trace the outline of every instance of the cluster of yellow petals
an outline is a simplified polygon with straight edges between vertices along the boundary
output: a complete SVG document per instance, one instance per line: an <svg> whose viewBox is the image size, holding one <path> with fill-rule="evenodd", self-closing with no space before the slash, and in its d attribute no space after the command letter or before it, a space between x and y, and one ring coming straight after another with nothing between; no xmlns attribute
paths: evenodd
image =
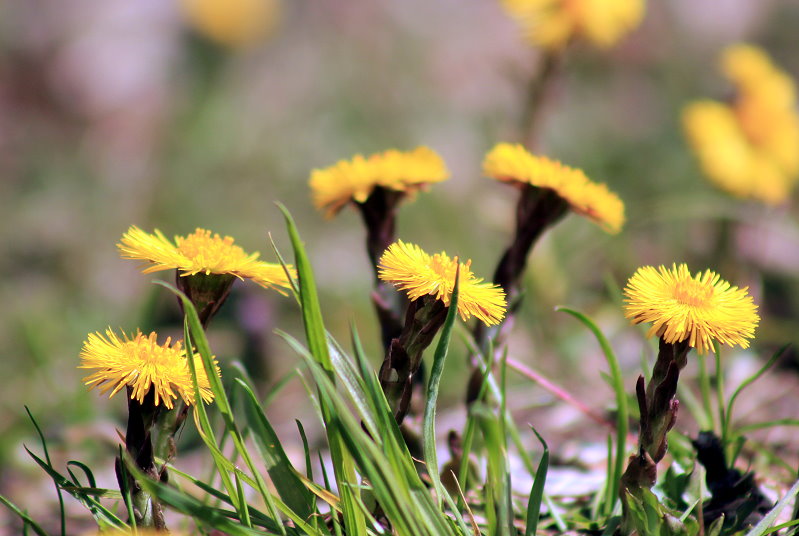
<svg viewBox="0 0 799 536"><path fill-rule="evenodd" d="M332 217L348 203L352 201L364 203L376 187L412 194L430 183L440 182L449 178L449 172L442 158L430 148L419 147L411 151L390 150L367 157L358 154L350 160L343 160L327 168L313 170L310 179L313 203L319 209L325 211L327 217Z"/></svg>
<svg viewBox="0 0 799 536"><path fill-rule="evenodd" d="M455 282L455 275L459 265L459 296L457 310L464 322L473 315L487 325L498 324L504 316L507 305L504 291L498 286L475 277L470 268L471 261L460 263L443 252L431 255L423 251L419 246L399 240L388 247L379 261L379 279L391 283L399 289L407 292L411 302L429 294L449 306Z"/></svg>
<svg viewBox="0 0 799 536"><path fill-rule="evenodd" d="M234 244L234 238L227 236L223 237L210 231L198 228L194 233L184 237L176 235L174 244L156 229L152 235L133 225L124 235L117 246L123 258L141 260L149 263L143 273L172 269L178 269L183 276L198 274L229 274L242 279L250 279L265 288L274 288L280 292L290 285L283 267L279 264L265 262L258 259L259 253L247 254L242 248ZM293 269L289 266L289 271L293 274Z"/></svg>
<svg viewBox="0 0 799 536"><path fill-rule="evenodd" d="M688 141L698 158L703 171L717 186L738 197L755 199L770 204L779 204L787 199L799 176L799 114L796 110L797 105L795 84L787 74L775 66L763 50L752 45L738 44L725 49L721 61L721 68L727 78L735 85L736 95L730 104L709 100L696 101L683 110L683 125Z"/></svg>
<svg viewBox="0 0 799 536"><path fill-rule="evenodd" d="M607 48L613 45L625 35L638 26L644 14L644 0L501 0L501 4L507 13L519 22L522 27L526 38L535 45L552 50L560 49L576 38L583 39L599 47Z"/></svg>
<svg viewBox="0 0 799 536"><path fill-rule="evenodd" d="M180 0L180 4L183 13L187 20L197 32L218 44L232 48L239 48L257 43L271 34L280 19L281 5L279 0Z"/></svg>
<svg viewBox="0 0 799 536"><path fill-rule="evenodd" d="M158 345L156 332L146 336L139 331L132 339L124 335L120 338L109 328L104 335L100 333L89 334L80 354L81 362L79 369L98 369L83 381L90 389L96 387L103 393L111 390L110 398L125 386L132 387L131 398L143 402L146 395L153 389L155 406L162 404L170 410L173 406L173 401L180 396L189 406L195 403L194 391L186 353L180 341L172 343L169 337L164 344ZM207 404L214 398L199 354L192 354L201 397Z"/></svg>
<svg viewBox="0 0 799 536"><path fill-rule="evenodd" d="M731 346L738 345L746 349L760 320L754 303L746 288L740 289L721 279L719 275L709 270L692 276L686 264L674 265L670 268L646 266L639 268L629 280L624 290L625 300L625 316L635 324L651 322L652 326L647 336L657 335L668 343L686 341L702 355L712 348L712 341Z"/></svg>
<svg viewBox="0 0 799 536"><path fill-rule="evenodd" d="M598 224L606 231L614 234L620 232L625 220L623 203L616 194L608 190L605 184L592 182L582 170L570 167L545 157L532 155L522 146L517 144L499 143L487 154L483 162L483 172L486 176L505 182L528 184L540 188L547 188L554 191L569 204L572 210L587 217Z"/></svg>

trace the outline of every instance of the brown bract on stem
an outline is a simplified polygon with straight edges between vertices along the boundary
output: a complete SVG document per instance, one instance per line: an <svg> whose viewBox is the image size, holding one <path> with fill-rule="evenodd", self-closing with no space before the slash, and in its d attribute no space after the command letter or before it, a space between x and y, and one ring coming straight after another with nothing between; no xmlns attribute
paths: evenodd
<svg viewBox="0 0 799 536"><path fill-rule="evenodd" d="M401 424L409 410L411 399L413 375L417 372L421 364L424 350L428 347L446 319L447 307L440 301L429 295L409 303L405 318L405 323L400 337L392 340L379 373L379 378L397 422Z"/></svg>

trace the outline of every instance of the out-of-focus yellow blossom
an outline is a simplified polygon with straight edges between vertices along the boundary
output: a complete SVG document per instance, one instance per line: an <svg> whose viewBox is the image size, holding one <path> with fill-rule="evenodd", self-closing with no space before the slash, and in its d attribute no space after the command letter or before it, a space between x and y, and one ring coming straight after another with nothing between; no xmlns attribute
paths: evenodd
<svg viewBox="0 0 799 536"><path fill-rule="evenodd" d="M483 162L483 171L486 176L505 182L527 184L540 188L551 189L561 198L568 203L572 210L589 218L610 233L619 233L624 223L624 203L602 183L596 183L587 178L582 170L567 166L555 160L530 154L523 146L500 142L486 156Z"/></svg>
<svg viewBox="0 0 799 536"><path fill-rule="evenodd" d="M752 45L738 44L727 48L722 55L721 68L726 77L735 85L736 95L730 104L709 100L693 102L684 109L682 118L685 134L706 176L719 187L738 197L755 199L770 204L777 204L786 201L799 175L799 115L796 111L796 91L794 82L788 75L775 66L763 50Z"/></svg>
<svg viewBox="0 0 799 536"><path fill-rule="evenodd" d="M281 9L280 0L181 0L182 10L191 25L201 34L215 42L233 48L239 48L259 42L268 36L273 30L279 21Z"/></svg>
<svg viewBox="0 0 799 536"><path fill-rule="evenodd" d="M427 184L446 180L450 175L443 160L436 152L426 147L419 147L411 151L404 152L393 149L366 157L358 154L350 160L343 160L327 168L313 170L310 179L313 202L316 207L325 210L326 217L331 217L351 201L363 204L377 187L412 194L421 189Z"/></svg>
<svg viewBox="0 0 799 536"><path fill-rule="evenodd" d="M552 50L561 49L573 39L584 39L597 46L604 48L612 46L626 34L639 25L644 13L644 0L500 0L506 12L519 22L527 39L534 44Z"/></svg>

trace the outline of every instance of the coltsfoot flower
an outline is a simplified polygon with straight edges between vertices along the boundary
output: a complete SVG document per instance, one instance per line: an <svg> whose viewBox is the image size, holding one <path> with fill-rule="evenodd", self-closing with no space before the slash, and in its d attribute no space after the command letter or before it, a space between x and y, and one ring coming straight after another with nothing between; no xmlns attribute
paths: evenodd
<svg viewBox="0 0 799 536"><path fill-rule="evenodd" d="M423 251L419 246L399 240L389 246L381 258L378 267L378 275L381 280L391 283L400 290L406 291L411 301L429 295L449 306L454 286L458 262L443 252L431 255ZM470 270L471 260L464 263L460 263L458 313L465 322L473 315L487 325L498 324L504 316L507 305L504 291L496 285L475 276Z"/></svg>
<svg viewBox="0 0 799 536"><path fill-rule="evenodd" d="M148 273L172 269L178 270L182 276L201 274L231 275L241 279L249 279L265 288L273 288L282 293L291 285L281 264L259 261L259 253L248 254L240 247L234 244L234 238L227 236L223 237L210 231L199 228L186 237L176 235L174 244L156 229L152 235L135 226L131 226L117 245L122 258L140 260L147 262L144 273Z"/></svg>
<svg viewBox="0 0 799 536"><path fill-rule="evenodd" d="M582 170L567 166L555 160L530 154L523 146L517 144L501 143L495 146L486 156L483 162L483 171L486 176L505 182L521 184L529 184L536 187L551 189L569 205L572 210L591 219L609 233L619 233L625 220L623 203L616 194L610 191L605 184L590 181Z"/></svg>
<svg viewBox="0 0 799 536"><path fill-rule="evenodd" d="M221 45L233 48L238 48L254 44L264 39L273 31L280 17L281 5L279 0L180 0L180 5L184 14L188 21L199 33Z"/></svg>
<svg viewBox="0 0 799 536"><path fill-rule="evenodd" d="M90 389L97 387L102 394L111 391L109 398L128 385L131 389L130 397L142 403L148 392L153 391L155 405L162 405L171 410L174 401L180 396L188 406L195 403L194 391L186 353L179 340L173 344L170 337L162 344L158 344L155 331L148 336L138 332L131 338L124 334L121 338L109 328L104 335L100 333L89 334L80 353L81 364L77 368L97 370L82 380ZM201 397L207 404L214 398L199 354L192 354Z"/></svg>
<svg viewBox="0 0 799 536"><path fill-rule="evenodd" d="M787 199L799 176L799 114L797 110L795 83L786 73L774 65L765 51L752 45L738 44L727 48L721 56L721 69L735 87L736 93L730 104L711 100L700 100L686 106L682 114L683 127L688 143L693 150L705 175L718 187L737 197L753 199L769 204L779 204Z"/></svg>
<svg viewBox="0 0 799 536"><path fill-rule="evenodd" d="M721 279L719 275L709 270L692 276L686 264L674 265L670 268L646 266L639 268L629 280L625 289L625 316L634 324L651 322L652 326L647 336L657 335L667 343L687 342L701 354L706 353L713 341L730 346L738 345L746 349L760 320L755 303L745 288L740 289Z"/></svg>
<svg viewBox="0 0 799 536"><path fill-rule="evenodd" d="M342 160L327 168L313 170L309 182L315 207L325 211L326 217L332 217L349 202L364 203L378 186L391 191L413 194L430 183L440 182L449 178L449 172L442 158L434 151L426 147L419 147L411 151L406 152L391 150L365 157L357 155L350 160Z"/></svg>
<svg viewBox="0 0 799 536"><path fill-rule="evenodd" d="M562 49L574 38L583 39L599 47L607 48L613 45L629 32L639 25L644 13L644 0L500 0L506 12L521 24L525 37L533 44L552 50Z"/></svg>

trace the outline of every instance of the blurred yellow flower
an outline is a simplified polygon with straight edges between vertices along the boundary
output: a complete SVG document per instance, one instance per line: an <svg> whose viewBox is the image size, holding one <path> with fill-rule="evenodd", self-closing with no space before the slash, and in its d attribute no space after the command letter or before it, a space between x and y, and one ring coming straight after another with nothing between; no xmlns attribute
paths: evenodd
<svg viewBox="0 0 799 536"><path fill-rule="evenodd" d="M523 146L500 142L486 156L483 162L483 172L486 176L505 182L527 184L540 188L547 188L556 192L558 196L567 202L572 210L587 217L597 223L606 231L614 234L620 232L625 220L623 202L603 184L593 182L587 178L583 171L544 157L530 154Z"/></svg>
<svg viewBox="0 0 799 536"><path fill-rule="evenodd" d="M316 208L325 210L326 217L332 217L350 201L364 203L377 186L389 190L411 194L423 188L429 183L441 182L449 177L449 173L443 160L437 153L426 147L419 147L411 151L405 152L390 150L367 157L358 154L350 160L342 160L328 168L312 170L310 180L313 202Z"/></svg>
<svg viewBox="0 0 799 536"><path fill-rule="evenodd" d="M282 287L288 288L290 285L282 266L278 264L261 261L258 253L248 254L241 248L234 244L234 239L228 236L223 238L216 234L212 236L211 231L198 228L194 233L185 237L175 236L175 245L156 229L152 235L135 226L131 226L117 245L122 258L147 261L148 265L142 272L147 273L171 269L178 269L182 276L198 274L229 274L241 279L250 279L265 288L273 288L283 293Z"/></svg>
<svg viewBox="0 0 799 536"><path fill-rule="evenodd" d="M131 339L125 334L121 339L109 327L104 336L100 333L89 334L80 354L81 363L77 368L98 370L82 380L90 388L98 387L101 393L111 390L110 398L125 386L131 386L131 398L142 402L149 391L153 390L155 406L162 404L169 409L173 408L173 399L182 398L188 406L195 403L194 392L186 354L180 341L172 344L169 337L163 345L158 345L156 332L146 336L139 332ZM206 403L214 399L199 353L193 356L201 397Z"/></svg>
<svg viewBox="0 0 799 536"><path fill-rule="evenodd" d="M427 254L419 246L403 242L399 240L388 247L379 262L379 278L392 284L399 289L407 292L411 301L430 295L443 302L445 306L449 305L455 282L455 274L459 263L444 252L432 255ZM473 315L487 325L498 324L504 316L507 305L504 291L498 286L476 277L470 270L471 260L460 264L458 312L465 322Z"/></svg>
<svg viewBox="0 0 799 536"><path fill-rule="evenodd" d="M253 44L262 40L271 33L279 21L281 9L280 0L181 0L180 5L189 23L202 35L222 45L233 48L237 48Z"/></svg>
<svg viewBox="0 0 799 536"><path fill-rule="evenodd" d="M736 345L747 348L760 319L756 307L746 288L733 287L709 269L692 277L686 264L675 265L671 268L646 266L639 268L629 280L625 289L625 316L634 324L653 322L647 336L657 335L669 344L687 340L689 345L703 355L712 345L712 341L731 346Z"/></svg>
<svg viewBox="0 0 799 536"><path fill-rule="evenodd" d="M709 100L696 101L686 106L682 115L683 127L690 146L696 154L705 175L719 187L738 197L755 199L770 204L778 204L786 201L799 176L799 113L795 110L797 106L795 84L784 72L774 66L767 54L762 49L749 45L739 44L727 48L721 56L721 70L735 86L736 95L730 104Z"/></svg>
<svg viewBox="0 0 799 536"><path fill-rule="evenodd" d="M639 25L644 13L644 0L501 0L501 4L507 13L519 22L527 39L535 45L554 50L563 48L572 40L576 38L584 39L597 46L607 48L613 45L629 32Z"/></svg>

